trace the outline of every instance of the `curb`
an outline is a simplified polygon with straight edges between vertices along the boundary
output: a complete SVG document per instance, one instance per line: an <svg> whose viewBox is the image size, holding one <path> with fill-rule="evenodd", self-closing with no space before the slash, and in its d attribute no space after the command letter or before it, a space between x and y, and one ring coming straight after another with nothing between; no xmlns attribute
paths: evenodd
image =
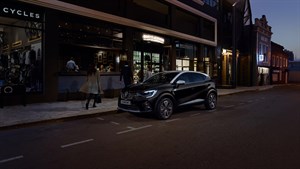
<svg viewBox="0 0 300 169"><path fill-rule="evenodd" d="M41 124L49 123L53 123L69 121L77 119L81 119L93 117L100 116L104 116L110 114L116 114L120 113L116 110L109 110L109 111L93 113L85 114L81 114L73 116L69 116L56 118L42 120L32 121L30 122L26 122L15 124L5 126L1 126L0 129L0 131L3 130L17 129L22 127L35 126Z"/></svg>

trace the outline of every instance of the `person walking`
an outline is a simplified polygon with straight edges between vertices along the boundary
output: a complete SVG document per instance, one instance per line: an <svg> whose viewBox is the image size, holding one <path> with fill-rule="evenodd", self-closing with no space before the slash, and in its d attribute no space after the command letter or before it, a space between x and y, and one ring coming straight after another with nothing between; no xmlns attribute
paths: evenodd
<svg viewBox="0 0 300 169"><path fill-rule="evenodd" d="M132 84L133 78L133 74L128 62L126 60L124 64L124 65L121 71L120 77L120 81L122 81L122 79L123 79L125 87L125 89L128 85Z"/></svg>
<svg viewBox="0 0 300 169"><path fill-rule="evenodd" d="M86 93L87 95L87 99L85 107L87 109L89 108L89 104L92 99L93 99L93 107L96 107L96 103L101 101L101 92L102 94L100 79L100 73L98 69L97 71L95 64L91 64L88 69L87 74L87 79L86 84L82 85L86 87L82 87L83 89L79 90ZM87 89L84 89L85 88Z"/></svg>

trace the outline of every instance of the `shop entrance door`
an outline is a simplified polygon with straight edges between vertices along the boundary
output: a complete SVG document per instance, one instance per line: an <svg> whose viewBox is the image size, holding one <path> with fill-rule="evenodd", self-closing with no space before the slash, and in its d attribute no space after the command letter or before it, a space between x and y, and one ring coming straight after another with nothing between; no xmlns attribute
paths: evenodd
<svg viewBox="0 0 300 169"><path fill-rule="evenodd" d="M222 86L228 86L232 85L232 53L230 52L225 52L227 53L223 53L221 58L222 60L221 69L222 67L221 72Z"/></svg>
<svg viewBox="0 0 300 169"><path fill-rule="evenodd" d="M144 80L144 73L147 69L149 65L150 68L150 70L152 73L156 73L161 71L161 55L160 53L152 52L134 51L133 53L133 57L134 75L134 81L135 83L140 82Z"/></svg>

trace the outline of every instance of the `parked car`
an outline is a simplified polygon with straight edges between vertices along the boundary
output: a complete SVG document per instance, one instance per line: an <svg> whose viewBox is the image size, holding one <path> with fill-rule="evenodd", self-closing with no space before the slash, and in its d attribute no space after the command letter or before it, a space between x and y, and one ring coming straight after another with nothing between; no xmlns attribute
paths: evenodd
<svg viewBox="0 0 300 169"><path fill-rule="evenodd" d="M166 119L170 118L176 108L176 107L185 105L194 104L204 104L207 109L215 109L217 105L217 90L214 83L208 75L203 73L190 71L166 71L155 74L148 79L139 84L135 84L131 85L126 88L122 89L121 93L118 100L118 110L126 111L132 113L153 113L160 119Z"/></svg>

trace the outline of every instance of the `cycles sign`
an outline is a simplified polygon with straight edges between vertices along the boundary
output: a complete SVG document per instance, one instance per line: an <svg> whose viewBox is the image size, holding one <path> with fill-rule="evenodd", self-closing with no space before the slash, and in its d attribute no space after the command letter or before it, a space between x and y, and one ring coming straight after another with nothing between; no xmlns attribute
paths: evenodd
<svg viewBox="0 0 300 169"><path fill-rule="evenodd" d="M38 13L36 13L29 11L19 9L7 7L3 7L2 10L3 13L11 15L15 15L19 16L32 18L36 19L40 19L40 14Z"/></svg>
<svg viewBox="0 0 300 169"><path fill-rule="evenodd" d="M33 12L32 7L31 7L23 5L22 6L20 5L6 4L2 2L0 4L0 14L1 16L5 16L23 19L28 20L41 20L42 18L42 12L41 12L34 10Z"/></svg>

